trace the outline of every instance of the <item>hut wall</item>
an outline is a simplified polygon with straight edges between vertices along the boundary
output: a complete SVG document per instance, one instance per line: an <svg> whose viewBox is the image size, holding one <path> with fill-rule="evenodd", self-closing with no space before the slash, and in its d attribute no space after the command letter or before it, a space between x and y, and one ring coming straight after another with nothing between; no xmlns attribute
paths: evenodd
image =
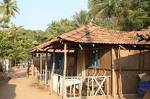
<svg viewBox="0 0 150 99"><path fill-rule="evenodd" d="M85 54L84 50L80 50L78 51L77 60L77 75L80 76L85 76Z"/></svg>
<svg viewBox="0 0 150 99"><path fill-rule="evenodd" d="M67 55L67 76L76 76L77 74L77 70L76 61L76 57L75 53L71 53Z"/></svg>
<svg viewBox="0 0 150 99"><path fill-rule="evenodd" d="M76 65L76 58L74 53L68 53L67 56L67 72L66 70L67 74L66 72L67 76L72 76L77 74ZM38 71L40 67L40 58L36 56L37 57L33 57L33 63L36 68L37 66ZM49 57L48 55L48 69L51 70L53 61L52 58L51 54ZM42 56L42 68L45 69L46 56ZM56 58L56 62L58 60L57 56ZM56 68L55 69L55 71L57 71ZM58 66L54 66L56 67ZM59 67L58 69L60 69Z"/></svg>
<svg viewBox="0 0 150 99"><path fill-rule="evenodd" d="M86 72L87 76L91 76L95 74L96 75L98 76L103 75L106 73L107 76L111 76L111 49L109 48L102 48L104 49L99 49L100 53L99 63L100 63L98 67L95 69L90 66L90 60L89 51L91 50L86 50L85 54L85 58Z"/></svg>
<svg viewBox="0 0 150 99"><path fill-rule="evenodd" d="M115 69L115 73L114 77L115 81L115 93L116 95L121 94L136 94L137 92L136 85L137 87L138 78L138 74L143 72L148 73L150 73L150 60L149 62L150 56L150 51L145 51L147 50L142 51L136 50L125 50L121 49L120 52L120 58L118 59L119 55L118 57L119 54L117 49L114 49L112 54L113 56L114 61L113 61ZM85 53L85 60L86 74L87 76L91 76L95 74L98 75L103 75L105 72L107 76L111 76L111 49L109 48L102 48L104 49L100 49L100 66L96 69L92 68L90 65L90 60L89 51L91 50L86 50ZM110 83L109 85L110 87L110 91L111 93L111 88L112 82L111 84L111 79L109 79Z"/></svg>
<svg viewBox="0 0 150 99"><path fill-rule="evenodd" d="M38 57L33 57L33 63L36 68L39 69L40 65L40 58ZM42 64L43 70L45 67L45 63L46 57L44 55L42 58Z"/></svg>
<svg viewBox="0 0 150 99"><path fill-rule="evenodd" d="M150 60L149 62L150 56L150 51L146 51L132 50L120 50L120 57L121 58L117 59L117 54L118 56L117 52L116 54L117 50L114 50L114 54L116 58L114 60L116 76L116 78L117 84L116 82L117 90L117 95L119 92L119 83L121 83L121 88L122 94L136 94L137 92L137 88L136 90L137 86L136 88L138 81L138 74L143 72L148 73L148 72L150 69ZM121 82L119 82L119 75L121 75Z"/></svg>
<svg viewBox="0 0 150 99"><path fill-rule="evenodd" d="M109 76L108 83L109 81L109 85L108 85L110 88L109 87L109 92L106 93L112 94L111 93L111 49L112 48L106 47L99 49L99 53L100 51L99 56L99 63L100 63L98 67L96 69L90 66L90 53L89 55L90 51L91 50L86 50L85 53L85 62L86 72L86 76L94 76L92 75L100 76L104 75ZM104 91L106 92L107 89L106 90L106 86Z"/></svg>

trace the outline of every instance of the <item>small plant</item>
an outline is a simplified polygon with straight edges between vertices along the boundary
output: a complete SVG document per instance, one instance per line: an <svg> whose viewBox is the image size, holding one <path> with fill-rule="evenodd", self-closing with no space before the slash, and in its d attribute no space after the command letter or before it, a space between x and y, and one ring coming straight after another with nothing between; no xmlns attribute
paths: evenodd
<svg viewBox="0 0 150 99"><path fill-rule="evenodd" d="M5 77L0 77L0 81L1 81L5 80Z"/></svg>

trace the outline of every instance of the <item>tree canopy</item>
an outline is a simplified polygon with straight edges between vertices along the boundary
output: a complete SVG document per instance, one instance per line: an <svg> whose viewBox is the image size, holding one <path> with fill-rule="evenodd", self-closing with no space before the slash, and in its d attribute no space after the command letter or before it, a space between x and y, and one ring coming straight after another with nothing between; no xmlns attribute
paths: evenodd
<svg viewBox="0 0 150 99"><path fill-rule="evenodd" d="M47 32L50 34L50 38L53 38L63 33L67 32L76 28L76 27L73 21L66 19L62 19L59 21L54 21L50 23L46 31Z"/></svg>
<svg viewBox="0 0 150 99"><path fill-rule="evenodd" d="M8 23L9 23L12 17L15 18L16 13L19 13L19 9L17 5L17 2L14 0L3 0L3 2L0 2L0 14L1 12L0 22L2 27L8 27Z"/></svg>
<svg viewBox="0 0 150 99"><path fill-rule="evenodd" d="M115 29L126 30L138 30L142 28L147 28L150 24L150 1L148 0L89 0L89 12L91 15L93 19L96 23L100 25L104 22L112 23L109 25L110 24L106 24L106 27L117 28ZM103 23L102 25L103 26ZM115 25L112 25L113 24ZM113 26L115 27L112 27Z"/></svg>
<svg viewBox="0 0 150 99"><path fill-rule="evenodd" d="M31 48L34 47L34 46L39 44L45 40L45 39L41 34L45 33L41 31L37 31L27 30L21 27L17 27L13 25L12 27L6 30L1 30L0 33L0 58L4 58L2 59L9 58L11 61L12 59L13 64L14 64L19 61L22 60L27 60L31 57L30 52Z"/></svg>

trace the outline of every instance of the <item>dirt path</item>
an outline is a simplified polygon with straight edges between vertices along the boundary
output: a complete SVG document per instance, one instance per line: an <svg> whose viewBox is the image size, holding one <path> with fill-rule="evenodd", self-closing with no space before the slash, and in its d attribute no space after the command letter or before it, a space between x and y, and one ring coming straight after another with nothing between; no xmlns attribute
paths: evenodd
<svg viewBox="0 0 150 99"><path fill-rule="evenodd" d="M48 91L44 91L39 89L37 89L32 86L31 86L33 82L32 81L32 80L25 77L16 78L16 77L12 79L8 82L8 83L1 86L0 87L0 99L60 99L60 97L57 97L59 96L52 94L54 95L49 95L49 92Z"/></svg>

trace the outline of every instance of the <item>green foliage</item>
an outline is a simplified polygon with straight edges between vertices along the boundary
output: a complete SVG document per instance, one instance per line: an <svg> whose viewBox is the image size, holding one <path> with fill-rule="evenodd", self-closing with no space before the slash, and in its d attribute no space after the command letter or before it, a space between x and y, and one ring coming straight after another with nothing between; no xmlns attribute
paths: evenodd
<svg viewBox="0 0 150 99"><path fill-rule="evenodd" d="M78 13L75 13L75 15L73 15L73 20L63 19L62 19L59 21L54 21L49 24L47 29L46 30L45 34L44 35L42 36L46 35L49 39L51 39L57 36L70 31L77 28L78 27L79 27L86 24L90 22L91 20L90 16L87 11L82 10Z"/></svg>
<svg viewBox="0 0 150 99"><path fill-rule="evenodd" d="M112 27L113 25L113 28L124 30L139 30L139 29L148 27L150 24L150 1L148 0L89 0L89 12L92 16L93 20L97 22L97 23L101 25L100 23L104 23L106 21L110 21L110 26L107 23L106 27ZM103 27L103 24L102 25Z"/></svg>
<svg viewBox="0 0 150 99"><path fill-rule="evenodd" d="M74 20L62 19L59 21L54 21L50 23L47 29L45 34L47 38L53 38L64 33L81 26L90 23L88 22L92 22L103 27L112 28L110 29L125 30L127 31L132 30L138 30L142 28L148 28L146 27L150 26L150 1L148 0L90 0L88 1L89 5L88 6L89 10L87 11L82 10L78 13L75 13L72 18Z"/></svg>
<svg viewBox="0 0 150 99"><path fill-rule="evenodd" d="M10 29L5 30L1 30L0 33L0 58L4 59L7 58L12 60L13 64L17 64L15 63L23 60L27 60L31 57L29 51L30 53L31 48L32 48L36 45L42 42L44 41L42 40L45 40L43 36L40 35L44 33L45 32L39 31L37 31L27 30L21 27L15 27L14 25L9 28Z"/></svg>
<svg viewBox="0 0 150 99"><path fill-rule="evenodd" d="M19 13L19 9L17 5L17 2L14 0L3 0L3 2L0 2L0 15L1 13L0 20L0 24L4 27L9 27L5 25L9 25L8 24L13 16L14 19L17 12L18 13Z"/></svg>
<svg viewBox="0 0 150 99"><path fill-rule="evenodd" d="M49 38L53 38L63 33L67 32L76 28L76 27L73 21L71 21L67 19L62 19L59 21L54 21L50 23L46 31L46 32L51 34L49 36L51 37Z"/></svg>
<svg viewBox="0 0 150 99"><path fill-rule="evenodd" d="M111 18L113 15L114 17L114 10L117 10L113 8L117 7L117 0L89 0L89 12L92 16L93 18L99 20L97 19L104 18L102 19Z"/></svg>
<svg viewBox="0 0 150 99"><path fill-rule="evenodd" d="M43 42L43 41L48 40L51 38L51 34L50 33L39 30L35 31L32 31L34 34L35 39L38 43L36 45Z"/></svg>
<svg viewBox="0 0 150 99"><path fill-rule="evenodd" d="M8 50L12 47L11 46L9 39L9 32L5 31L0 31L0 56L1 58L8 57L9 53L10 55L10 50Z"/></svg>
<svg viewBox="0 0 150 99"><path fill-rule="evenodd" d="M34 39L33 35L29 34L29 32L28 32L22 28L17 28L14 26L10 28L10 32L9 39L11 42L11 50L10 57L15 60L24 60L28 58L28 54L30 47L33 47L35 42Z"/></svg>
<svg viewBox="0 0 150 99"><path fill-rule="evenodd" d="M79 13L75 13L75 15L73 15L73 19L74 23L77 27L79 27L83 25L88 24L91 20L91 18L88 12L83 10L82 9Z"/></svg>

